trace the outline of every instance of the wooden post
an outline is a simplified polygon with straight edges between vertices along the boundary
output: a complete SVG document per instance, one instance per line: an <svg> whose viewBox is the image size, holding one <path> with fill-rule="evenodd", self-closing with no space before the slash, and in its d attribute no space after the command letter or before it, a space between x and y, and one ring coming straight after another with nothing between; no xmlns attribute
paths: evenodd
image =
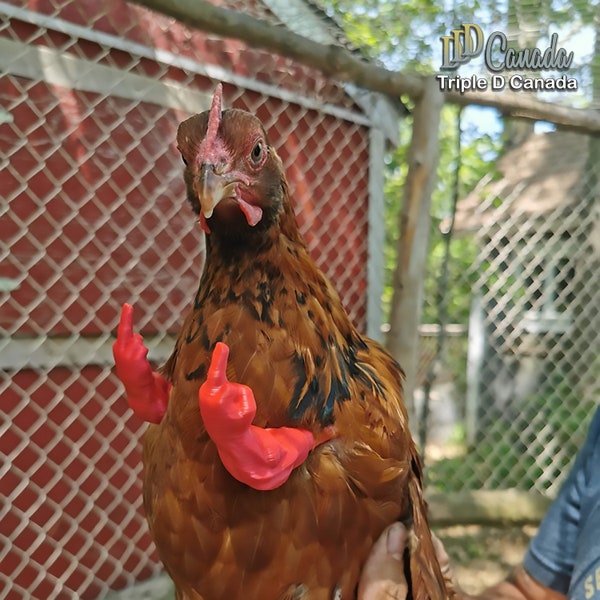
<svg viewBox="0 0 600 600"><path fill-rule="evenodd" d="M408 95L416 101L422 97L426 80L435 79L434 76L423 77L385 69L371 62L363 60L341 46L318 43L295 33L286 27L272 25L246 14L214 5L208 0L130 0L133 2L172 17L191 27L226 37L232 37L243 41L251 47L266 49L316 69L338 81L351 82L362 87L393 96ZM594 110L577 109L537 100L535 95L518 92L499 92L491 90L462 92L458 90L444 92L446 102L465 106L473 104L497 108L504 116L553 122L564 128L589 134L600 134L600 113ZM0 65L4 56L0 51Z"/></svg>
<svg viewBox="0 0 600 600"><path fill-rule="evenodd" d="M367 335L371 338L383 343L382 322L382 304L381 300L384 284L384 263L385 225L383 217L385 211L384 188L384 167L385 139L383 131L372 126L369 133L370 147L369 172L369 199L368 222L369 229L368 240L368 262L367 317Z"/></svg>
<svg viewBox="0 0 600 600"><path fill-rule="evenodd" d="M387 340L387 347L400 363L406 374L404 399L414 428L414 407L413 396L418 366L419 352L418 326L421 318L425 269L429 240L431 196L435 183L439 149L438 134L443 97L437 81L433 78L425 80L424 94L419 98L414 111L412 137L408 155L408 171L403 193L403 199L399 223L399 237L396 270L394 276L394 289L390 319L390 329Z"/></svg>

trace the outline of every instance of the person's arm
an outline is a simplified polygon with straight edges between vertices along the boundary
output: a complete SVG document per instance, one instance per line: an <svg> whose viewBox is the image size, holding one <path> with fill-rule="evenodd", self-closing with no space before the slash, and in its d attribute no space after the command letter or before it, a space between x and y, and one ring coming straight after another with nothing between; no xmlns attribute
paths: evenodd
<svg viewBox="0 0 600 600"><path fill-rule="evenodd" d="M465 598L470 598L474 600L565 600L566 596L543 585L526 572L524 567L520 564L506 580L492 587L478 595L472 596L464 595Z"/></svg>
<svg viewBox="0 0 600 600"><path fill-rule="evenodd" d="M396 523L386 529L374 545L370 555L363 569L358 590L358 600L406 600L408 592L408 586L404 575L402 557L408 538L408 532L405 526L400 523ZM467 600L565 600L566 596L543 585L527 573L523 566L519 566L506 580L490 588L478 595L471 595L461 592L458 585L454 585L458 597ZM452 580L452 575L448 556L440 540L434 536L434 543L438 560L444 574Z"/></svg>
<svg viewBox="0 0 600 600"><path fill-rule="evenodd" d="M585 443L578 455L572 468L558 495L543 520L536 536L532 541L521 566L517 567L510 577L477 596L460 595L466 599L495 600L536 600L540 599L560 600L566 598L577 559L588 558L589 547L578 548L582 530L588 532L597 529L586 529L585 517L581 515L582 500L598 493L593 485L597 481L600 462L600 406L592 420ZM376 589L378 576L392 582L400 581L401 573L394 578L389 576L389 557L380 574L375 563L364 570L359 589ZM449 570L448 558L440 542L436 550L443 569ZM371 595L358 600L385 600L386 596ZM373 550L373 556L377 556L377 544L382 543L380 538ZM389 598L400 598L401 596L388 595ZM386 529L382 538L388 533Z"/></svg>

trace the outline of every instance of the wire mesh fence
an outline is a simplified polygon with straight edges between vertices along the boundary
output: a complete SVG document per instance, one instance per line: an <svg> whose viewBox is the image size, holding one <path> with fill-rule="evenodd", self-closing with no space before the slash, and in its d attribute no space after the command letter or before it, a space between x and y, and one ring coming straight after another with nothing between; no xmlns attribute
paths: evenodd
<svg viewBox="0 0 600 600"><path fill-rule="evenodd" d="M203 260L203 236L185 199L181 160L174 144L178 122L207 108L217 80L224 81L225 105L246 109L260 116L286 167L301 229L317 262L335 282L354 321L364 330L367 325L368 256L370 196L376 176L370 171L370 120L342 87L297 64L236 42L202 34L124 2L99 3L51 0L0 4L1 108L0 142L2 167L0 309L1 423L0 598L95 598L157 572L160 568L142 515L140 440L145 427L127 408L112 368L111 346L122 302L135 304L135 322L150 348L150 359L160 363L170 353L173 341L197 288ZM264 6L259 15L280 22Z"/></svg>
<svg viewBox="0 0 600 600"><path fill-rule="evenodd" d="M374 172L372 122L347 89L298 64L234 41L203 34L119 0L107 3L67 0L0 2L0 157L2 168L0 275L1 508L0 589L1 598L95 598L160 570L141 510L141 423L129 412L112 369L111 344L122 302L134 303L136 328L144 334L153 362L165 359L197 286L203 259L203 238L186 202L175 133L179 121L208 107L216 81L224 81L225 104L250 110L261 118L286 167L302 232L320 266L333 279L354 322L363 330L379 325L368 318L368 295L376 291L372 240L384 217L372 209L379 174ZM457 287L449 292L468 305L469 320L455 319L451 308L441 360L435 361L440 324L423 326L417 409L429 399L427 479L436 490L519 487L553 494L582 440L593 407L599 400L600 257L597 150L588 138L554 134L536 138L503 160L502 179L485 182L459 205L452 267ZM282 27L284 20L259 1L224 3ZM422 392L426 381L433 382L429 395Z"/></svg>
<svg viewBox="0 0 600 600"><path fill-rule="evenodd" d="M600 248L598 244L598 148L592 137L561 132L534 134L500 160L498 178L486 178L471 194L458 203L455 238L450 261L454 289L448 289L451 323L456 314L470 313L468 321L457 324L466 331L462 339L448 338L441 356L431 398L429 441L433 447L427 471L431 485L441 490L514 487L555 494L584 438L595 406L600 402L599 364L600 356ZM428 337L429 357L436 342Z"/></svg>

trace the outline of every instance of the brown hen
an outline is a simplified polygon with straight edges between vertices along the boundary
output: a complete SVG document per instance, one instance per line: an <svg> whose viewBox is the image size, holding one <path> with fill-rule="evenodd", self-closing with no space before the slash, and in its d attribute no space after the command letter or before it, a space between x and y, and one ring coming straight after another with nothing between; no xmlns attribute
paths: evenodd
<svg viewBox="0 0 600 600"><path fill-rule="evenodd" d="M402 398L402 370L381 345L357 333L331 283L315 265L297 228L282 164L257 117L236 109L221 111L221 90L219 85L210 110L182 122L176 138L184 161L188 198L206 233L206 262L192 310L186 318L173 353L162 371L167 383L145 368L141 394L149 404L158 393L161 407L169 394L165 415L146 432L144 443L144 504L151 533L163 564L175 583L179 600L326 600L355 598L359 574L373 543L385 527L396 520L406 521L414 532L405 564L413 599L450 598L436 558L426 516L420 461L410 434ZM230 348L226 376L231 381L222 411L254 392L256 408L252 426L269 467L278 470L279 449L263 449L262 427L286 437L286 427L302 431L312 441L273 489L259 489L234 474L223 465L225 454L217 434L207 431L198 403L208 402L214 390L206 381L225 377L226 354L209 368L218 341ZM129 326L122 324L115 349L118 371L126 385L132 371L119 353L129 342L143 348L132 336ZM234 437L229 450L245 452Z"/></svg>

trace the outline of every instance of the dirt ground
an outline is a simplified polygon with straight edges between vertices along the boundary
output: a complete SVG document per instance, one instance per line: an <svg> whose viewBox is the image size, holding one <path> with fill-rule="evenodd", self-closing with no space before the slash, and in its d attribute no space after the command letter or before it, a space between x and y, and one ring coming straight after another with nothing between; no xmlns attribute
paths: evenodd
<svg viewBox="0 0 600 600"><path fill-rule="evenodd" d="M515 566L521 562L530 539L535 534L536 528L532 526L504 528L497 528L474 526L457 526L436 530L437 534L443 542L451 560L457 581L464 591L470 593L477 593L502 580L511 570Z"/></svg>

